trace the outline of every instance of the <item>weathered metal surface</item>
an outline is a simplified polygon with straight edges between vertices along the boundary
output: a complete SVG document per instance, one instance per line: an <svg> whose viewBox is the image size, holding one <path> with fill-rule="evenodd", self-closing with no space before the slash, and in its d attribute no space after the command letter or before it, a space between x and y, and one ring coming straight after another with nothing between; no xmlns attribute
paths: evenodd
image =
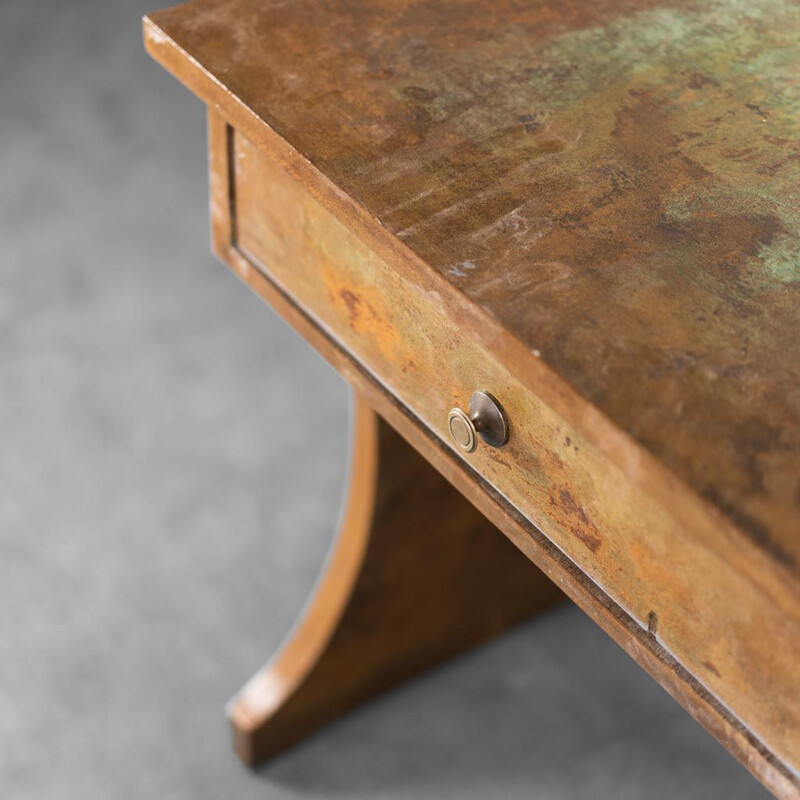
<svg viewBox="0 0 800 800"><path fill-rule="evenodd" d="M465 408L475 386L492 386L507 415L512 435L501 449L480 445L466 457L471 465L543 531L586 574L699 679L781 759L791 765L800 764L800 613L768 573L755 582L737 568L733 542L724 550L714 550L697 530L686 531L671 511L634 486L597 449L469 338L458 325L442 316L434 300L414 288L351 233L269 157L237 133L232 147L238 248L309 313L444 441L449 441L447 408Z"/></svg>
<svg viewBox="0 0 800 800"><path fill-rule="evenodd" d="M500 451L480 447L467 458L599 585L758 736L737 752L781 796L797 795L800 634L800 352L795 343L800 309L800 6L785 1L540 3L482 2L279 3L261 0L198 0L159 14L147 25L150 51L258 143L238 142L238 234L225 209L215 214L217 250L234 265L245 263L235 243L285 271L277 277L410 407L446 437L446 409L480 385L501 394L516 436ZM260 149L274 153L355 237L279 173ZM694 695L685 702L716 734Z"/></svg>
<svg viewBox="0 0 800 800"><path fill-rule="evenodd" d="M199 0L154 16L159 27L335 183L584 396L677 475L720 509L787 570L800 573L800 244L800 5L788 0L719 0L661 3L631 0L562 2L398 0L376 3L344 1Z"/></svg>

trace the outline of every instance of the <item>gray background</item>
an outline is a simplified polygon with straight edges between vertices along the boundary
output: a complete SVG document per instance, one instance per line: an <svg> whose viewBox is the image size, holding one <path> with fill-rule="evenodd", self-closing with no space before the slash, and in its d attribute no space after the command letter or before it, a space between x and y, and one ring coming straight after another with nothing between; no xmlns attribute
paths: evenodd
<svg viewBox="0 0 800 800"><path fill-rule="evenodd" d="M330 540L340 501L347 450L348 389L331 370L210 256L207 244L204 108L142 52L139 17L158 0L0 0L0 673L0 795L4 798L616 798L755 798L765 794L752 778L578 610L567 606L369 705L258 772L243 769L230 750L223 704L279 644L308 595Z"/></svg>

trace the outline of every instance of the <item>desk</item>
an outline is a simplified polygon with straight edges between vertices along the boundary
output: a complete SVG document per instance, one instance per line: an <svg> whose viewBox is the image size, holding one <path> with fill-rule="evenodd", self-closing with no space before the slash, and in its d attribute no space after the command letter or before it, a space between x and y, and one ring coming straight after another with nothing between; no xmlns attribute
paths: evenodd
<svg viewBox="0 0 800 800"><path fill-rule="evenodd" d="M356 703L568 595L778 796L800 797L800 183L800 7L790 2L583 0L562 4L412 0L278 3L267 0L195 0L145 18L146 49L208 104L213 244L215 253L329 360L355 388L356 404L351 491L337 547L304 618L283 651L242 690L229 707L237 753L250 764L280 751Z"/></svg>

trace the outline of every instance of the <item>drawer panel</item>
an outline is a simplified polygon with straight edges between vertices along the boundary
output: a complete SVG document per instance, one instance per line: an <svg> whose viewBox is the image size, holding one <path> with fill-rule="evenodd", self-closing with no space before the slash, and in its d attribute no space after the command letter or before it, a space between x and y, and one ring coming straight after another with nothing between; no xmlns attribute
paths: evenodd
<svg viewBox="0 0 800 800"><path fill-rule="evenodd" d="M426 293L408 282L357 238L274 161L238 133L231 140L235 243L240 252L279 286L449 446L447 415L452 406L467 409L471 392L483 388L500 400L510 421L510 441L498 450L481 443L475 452L461 456L517 508L753 730L787 761L800 764L800 743L795 734L800 716L800 693L794 683L796 664L800 662L800 632L797 621L770 596L717 554L696 541L666 509L634 485L609 460L464 333L457 320L447 317L435 293ZM765 702L765 698L781 698L781 703Z"/></svg>

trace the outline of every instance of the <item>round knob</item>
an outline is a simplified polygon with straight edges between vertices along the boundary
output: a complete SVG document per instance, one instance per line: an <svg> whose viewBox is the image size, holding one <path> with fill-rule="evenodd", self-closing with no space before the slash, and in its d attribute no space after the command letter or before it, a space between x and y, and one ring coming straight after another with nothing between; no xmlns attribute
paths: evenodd
<svg viewBox="0 0 800 800"><path fill-rule="evenodd" d="M459 408L453 408L448 415L448 425L452 438L465 453L472 453L477 447L477 433L488 444L493 447L500 447L508 441L509 431L508 422L504 411L497 400L486 391L476 391L470 399L469 415Z"/></svg>
<svg viewBox="0 0 800 800"><path fill-rule="evenodd" d="M466 413L459 408L453 408L448 415L448 424L451 435L458 446L464 451L468 453L473 452L477 445L476 429L472 421Z"/></svg>

